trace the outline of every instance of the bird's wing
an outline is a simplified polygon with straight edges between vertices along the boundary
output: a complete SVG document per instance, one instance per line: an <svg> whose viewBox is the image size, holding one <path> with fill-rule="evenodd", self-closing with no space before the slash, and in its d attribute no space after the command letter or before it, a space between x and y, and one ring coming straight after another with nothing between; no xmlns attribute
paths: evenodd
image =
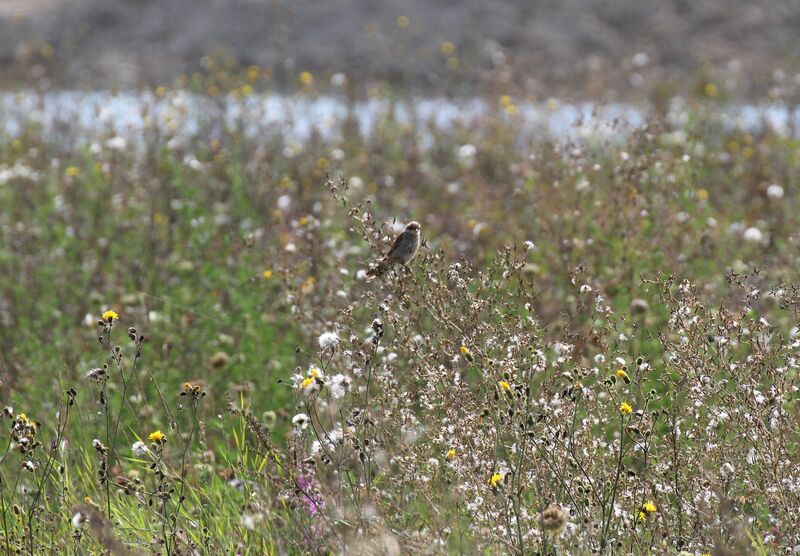
<svg viewBox="0 0 800 556"><path fill-rule="evenodd" d="M387 253L387 257L394 252L400 243L401 241L408 232L407 231L403 231L396 237L391 247Z"/></svg>

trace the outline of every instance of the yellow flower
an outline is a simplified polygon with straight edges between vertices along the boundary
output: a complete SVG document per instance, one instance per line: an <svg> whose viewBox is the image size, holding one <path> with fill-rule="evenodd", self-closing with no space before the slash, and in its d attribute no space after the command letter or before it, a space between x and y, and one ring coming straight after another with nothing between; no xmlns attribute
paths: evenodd
<svg viewBox="0 0 800 556"><path fill-rule="evenodd" d="M706 83L703 89L705 94L705 95L712 98L717 96L719 91L718 90L718 86L713 83Z"/></svg>
<svg viewBox="0 0 800 556"><path fill-rule="evenodd" d="M187 391L192 389L193 387L191 383L190 383L187 382L182 385L184 390L186 390Z"/></svg>
<svg viewBox="0 0 800 556"><path fill-rule="evenodd" d="M309 221L310 221L309 218L304 216L305 217L301 217L298 221L298 225L300 226L304 226L308 225Z"/></svg>
<svg viewBox="0 0 800 556"><path fill-rule="evenodd" d="M311 85L314 80L313 76L309 71L304 71L299 74L298 79L301 84L305 86Z"/></svg>
<svg viewBox="0 0 800 556"><path fill-rule="evenodd" d="M633 407L626 402L622 402L619 407L619 412L624 415L631 414L633 411Z"/></svg>
<svg viewBox="0 0 800 556"><path fill-rule="evenodd" d="M301 389L305 389L311 385L313 382L314 384L314 379L311 377L306 377L301 383L300 385Z"/></svg>
<svg viewBox="0 0 800 556"><path fill-rule="evenodd" d="M271 270L264 270L262 274L263 278L266 279L270 279L273 275L273 271Z"/></svg>
<svg viewBox="0 0 800 556"><path fill-rule="evenodd" d="M151 442L162 443L166 442L166 437L162 432L161 430L157 430L148 435L148 438Z"/></svg>
<svg viewBox="0 0 800 556"><path fill-rule="evenodd" d="M617 378L622 379L626 384L630 384L631 381L626 371L622 369L618 369L615 374Z"/></svg>
<svg viewBox="0 0 800 556"><path fill-rule="evenodd" d="M75 166L68 166L65 171L65 174L69 177L73 177L77 176L80 172L79 168Z"/></svg>
<svg viewBox="0 0 800 556"><path fill-rule="evenodd" d="M509 392L511 391L511 387L508 381L503 380L498 382L499 387L503 390Z"/></svg>
<svg viewBox="0 0 800 556"><path fill-rule="evenodd" d="M119 314L112 310L106 310L102 315L103 320L114 320L119 318Z"/></svg>
<svg viewBox="0 0 800 556"><path fill-rule="evenodd" d="M648 514L653 513L657 511L657 506L656 508L655 504L650 501L649 501L642 505L642 511L643 511Z"/></svg>
<svg viewBox="0 0 800 556"><path fill-rule="evenodd" d="M646 519L646 515L644 512L640 511L639 510L637 517L637 521L645 521Z"/></svg>
<svg viewBox="0 0 800 556"><path fill-rule="evenodd" d="M157 96L161 97L165 96L167 92L167 88L163 86L157 86L154 91L156 95Z"/></svg>
<svg viewBox="0 0 800 556"><path fill-rule="evenodd" d="M452 42L448 41L446 41L441 44L441 51L445 56L449 56L452 55L455 50L455 46Z"/></svg>
<svg viewBox="0 0 800 556"><path fill-rule="evenodd" d="M494 473L489 481L489 485L493 488L497 488L499 484L503 481L503 475L499 473Z"/></svg>
<svg viewBox="0 0 800 556"><path fill-rule="evenodd" d="M697 197L699 201L705 201L709 198L709 194L707 190L700 188L696 193Z"/></svg>
<svg viewBox="0 0 800 556"><path fill-rule="evenodd" d="M406 28L409 24L409 19L406 15L402 15L397 17L396 22L397 27L403 29L401 28Z"/></svg>
<svg viewBox="0 0 800 556"><path fill-rule="evenodd" d="M474 359L470 350L466 346L462 345L461 345L459 349L460 353L471 363Z"/></svg>
<svg viewBox="0 0 800 556"><path fill-rule="evenodd" d="M315 367L312 367L309 371L309 376L316 378L320 376L320 372L319 368Z"/></svg>
<svg viewBox="0 0 800 556"><path fill-rule="evenodd" d="M253 86L249 84L245 84L240 88L240 92L242 96L249 96L253 94L254 90Z"/></svg>
<svg viewBox="0 0 800 556"><path fill-rule="evenodd" d="M452 448L448 450L446 454L446 459L448 460L452 460L455 458L456 454L456 452L454 448Z"/></svg>

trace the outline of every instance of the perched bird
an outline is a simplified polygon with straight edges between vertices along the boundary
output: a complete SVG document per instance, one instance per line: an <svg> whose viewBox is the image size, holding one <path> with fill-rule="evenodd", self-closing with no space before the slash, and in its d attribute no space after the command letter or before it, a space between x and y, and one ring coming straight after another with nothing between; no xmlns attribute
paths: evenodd
<svg viewBox="0 0 800 556"><path fill-rule="evenodd" d="M411 261L417 253L420 245L420 223L413 221L406 225L405 229L397 236L388 252L378 264L367 272L367 276L380 276L397 264L405 265Z"/></svg>

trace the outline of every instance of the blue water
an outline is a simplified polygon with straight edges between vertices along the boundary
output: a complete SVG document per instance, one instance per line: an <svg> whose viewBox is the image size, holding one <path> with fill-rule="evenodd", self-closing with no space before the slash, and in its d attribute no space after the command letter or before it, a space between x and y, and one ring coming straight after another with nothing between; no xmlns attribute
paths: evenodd
<svg viewBox="0 0 800 556"><path fill-rule="evenodd" d="M32 125L42 126L45 134L55 139L92 141L95 137L121 136L136 142L147 129L177 141L186 141L199 136L212 137L235 128L250 136L280 136L289 141L304 142L315 132L328 139L335 139L346 119L352 120L364 135L375 133L381 122L390 117L417 129L423 141L432 142L436 131L481 125L495 119L511 120L518 125L520 140L550 139L581 142L588 139L621 137L645 124L652 111L647 107L628 104L562 103L519 103L515 114L508 114L495 104L479 99L459 101L440 98L421 98L392 102L384 99L349 102L340 96L308 96L254 95L244 98L225 97L216 99L175 90L160 98L149 92L94 92L60 91L42 93L28 92L0 93L0 136L7 141ZM724 127L759 132L768 127L784 135L800 133L800 107L777 104L732 104L702 112ZM693 113L677 98L670 106L666 119L675 129L682 129Z"/></svg>

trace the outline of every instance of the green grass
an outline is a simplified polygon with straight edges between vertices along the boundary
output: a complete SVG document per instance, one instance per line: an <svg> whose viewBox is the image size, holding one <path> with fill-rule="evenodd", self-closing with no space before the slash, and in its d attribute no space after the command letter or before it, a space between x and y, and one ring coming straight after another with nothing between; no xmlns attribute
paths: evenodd
<svg viewBox="0 0 800 556"><path fill-rule="evenodd" d="M577 152L551 144L515 145L516 125L506 117L440 133L429 151L420 147L420 129L406 129L388 116L371 139L344 128L340 140L313 139L293 159L284 156L281 138L246 139L236 132L171 150L163 137L147 136L144 151L117 152L55 143L35 128L13 143L0 142L0 169L23 165L39 175L0 181L0 356L3 403L14 408L3 420L7 436L19 413L39 421L36 450L24 455L13 442L0 464L0 507L5 519L0 541L11 550L85 552L128 549L172 553L332 553L347 551L519 552L553 549L538 536L540 511L555 501L574 511L558 553L580 553L611 546L622 552L749 550L771 553L793 543L791 519L799 495L780 486L794 474L798 439L790 330L795 325L800 146L790 138L722 131L699 105L685 145L664 145L659 134L635 134L619 146L592 142ZM409 273L367 283L357 273L386 246L384 220L420 220L428 245ZM330 382L312 399L292 388L292 375L312 366L351 377L354 386L342 400L330 399ZM96 321L107 308L120 313L110 337L124 355L119 366L112 362ZM134 456L130 446L160 428L168 437L161 456ZM330 462L309 447L338 425L346 431ZM721 409L754 413L756 420L724 425L717 419ZM106 397L86 373L109 363ZM336 350L319 349L317 337L334 329L342 339ZM641 524L634 519L643 500L654 500L660 510ZM639 437L624 426L650 431L647 454L630 451ZM634 383L607 381L622 356ZM133 373L135 347L126 337L128 326L146 338ZM759 227L767 239L761 244L746 241L738 228ZM501 468L509 478L500 491L489 488L486 478ZM478 148L474 165L459 158L457 148L469 142ZM522 509L529 534L504 529ZM308 431L296 431L291 418L302 411L312 417ZM378 317L386 334L374 347L368 330ZM646 411L627 418L617 414L621 400ZM114 485L107 489L98 474L105 456ZM751 405L755 389L772 397L769 406ZM363 185L349 190L337 176L360 177ZM676 418L693 437L671 438ZM478 494L488 502L484 512L467 509ZM183 388L187 381L206 395L193 401ZM770 466L746 462L752 446ZM457 354L465 344L476 358L469 366ZM765 195L771 183L783 185L782 199ZM736 470L727 478L719 470L728 457ZM683 279L695 285L697 295L678 291ZM560 360L556 341L575 346ZM515 395L498 390L499 379L514 385ZM109 431L119 416L120 428L113 448ZM323 501L319 512L309 510L308 496ZM90 520L76 528L70 522L78 512ZM768 407L782 407L787 415L772 418ZM622 423L624 454L615 452ZM730 349L709 336L736 340ZM336 147L346 153L340 162L330 156ZM454 463L442 455L457 446ZM68 411L69 387L78 392ZM707 490L707 505L693 500ZM20 470L29 459L35 471Z"/></svg>

